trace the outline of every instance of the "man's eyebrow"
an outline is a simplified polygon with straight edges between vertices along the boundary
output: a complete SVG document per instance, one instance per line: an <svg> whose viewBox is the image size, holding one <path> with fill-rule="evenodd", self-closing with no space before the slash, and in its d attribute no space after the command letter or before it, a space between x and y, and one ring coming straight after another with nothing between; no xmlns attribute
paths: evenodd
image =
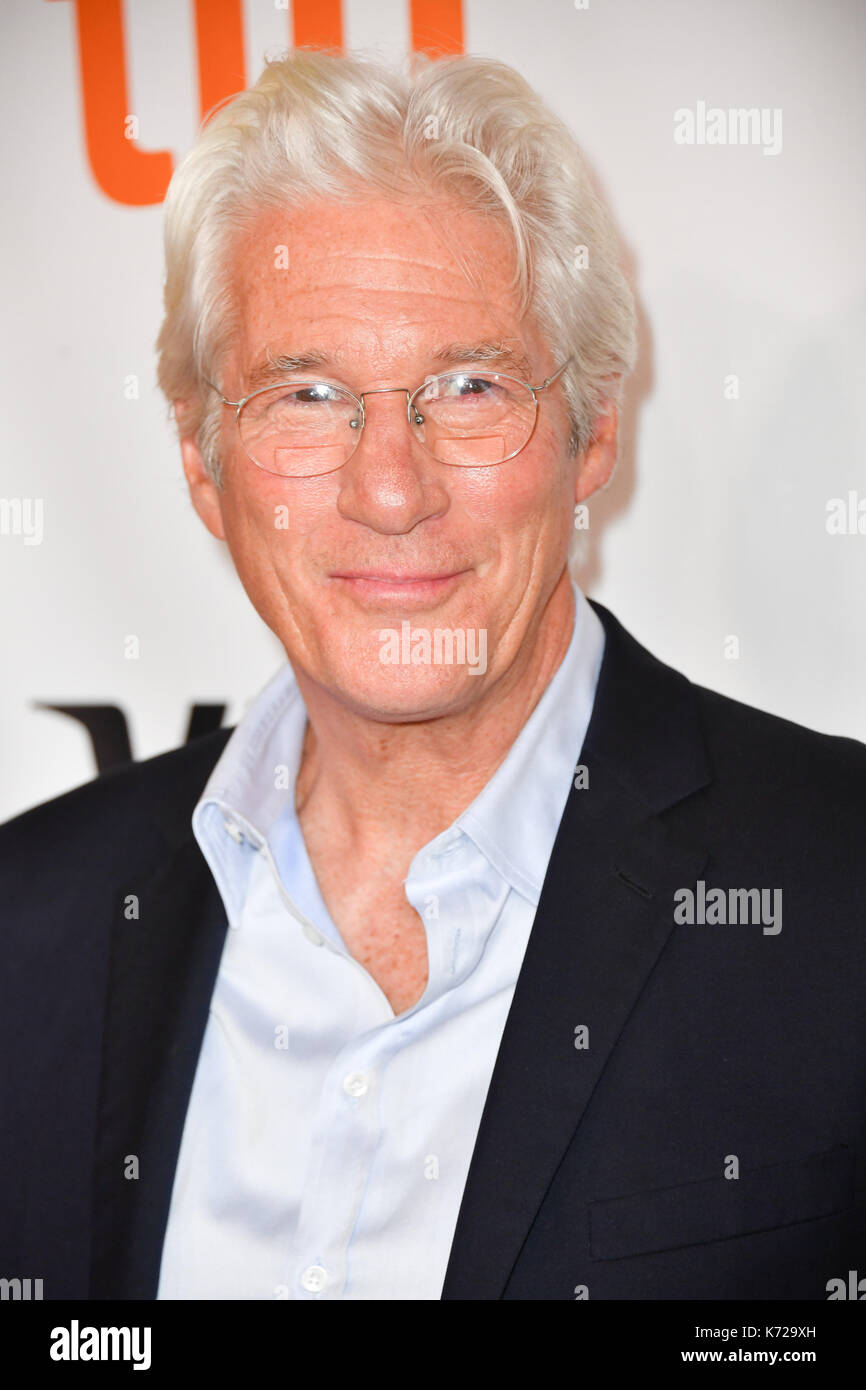
<svg viewBox="0 0 866 1390"><path fill-rule="evenodd" d="M269 352L251 368L246 377L246 394L283 379L287 376L302 371L318 370L324 367L333 366L333 360L325 353L312 351L302 353L274 355Z"/></svg>
<svg viewBox="0 0 866 1390"><path fill-rule="evenodd" d="M435 361L446 367L466 363L483 363L500 367L506 371L515 371L522 375L526 381L530 379L532 369L526 354L518 349L510 347L501 340L487 340L487 341L468 343L452 343L435 350L432 355Z"/></svg>

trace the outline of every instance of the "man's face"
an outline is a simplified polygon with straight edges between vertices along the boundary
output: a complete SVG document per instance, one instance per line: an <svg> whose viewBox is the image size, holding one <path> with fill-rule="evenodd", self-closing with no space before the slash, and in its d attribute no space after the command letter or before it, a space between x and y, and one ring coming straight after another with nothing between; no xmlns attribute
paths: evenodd
<svg viewBox="0 0 866 1390"><path fill-rule="evenodd" d="M408 424L405 393L366 396L366 423L354 454L337 472L309 478L286 478L267 473L248 460L238 440L234 412L225 408L222 423L223 491L205 479L193 440L183 441L185 468L197 509L213 533L225 539L246 592L262 618L279 638L306 692L313 685L361 715L385 720L430 718L467 708L531 652L550 596L568 582L565 567L580 460L569 456L565 397L559 382L541 394L536 431L521 454L497 466L465 467L438 462L425 451ZM448 346L501 342L514 353L514 363L491 367L538 385L559 366L529 320L520 318L509 285L514 263L507 235L498 225L451 203L436 203L432 218L418 205L372 200L352 207L323 201L289 213L267 209L233 257L242 330L217 383L230 400L247 395L250 368L269 350L276 355L325 354L325 366L296 374L296 380L325 379L359 394L378 387L415 387L444 368L436 354ZM469 644L467 662L419 661L418 629L462 631ZM482 273L479 288L469 282L459 263L461 253ZM402 636L399 647L381 636L387 629ZM486 643L486 673L471 673L478 666ZM402 663L413 644L417 659ZM407 650L402 623L410 624Z"/></svg>

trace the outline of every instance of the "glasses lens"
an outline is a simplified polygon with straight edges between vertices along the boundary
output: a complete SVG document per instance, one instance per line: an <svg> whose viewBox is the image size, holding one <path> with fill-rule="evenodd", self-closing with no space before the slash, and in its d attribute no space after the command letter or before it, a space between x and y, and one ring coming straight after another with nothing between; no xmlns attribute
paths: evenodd
<svg viewBox="0 0 866 1390"><path fill-rule="evenodd" d="M536 416L536 399L528 386L505 375L460 372L431 378L413 397L411 416L423 444L436 459L449 464L468 466L495 465L513 456L525 446L533 432Z"/></svg>
<svg viewBox="0 0 866 1390"><path fill-rule="evenodd" d="M289 383L256 393L242 407L239 422L240 440L249 457L266 471L283 476L306 477L331 472L341 467L354 451L360 428L360 414L357 401L349 394L327 383Z"/></svg>

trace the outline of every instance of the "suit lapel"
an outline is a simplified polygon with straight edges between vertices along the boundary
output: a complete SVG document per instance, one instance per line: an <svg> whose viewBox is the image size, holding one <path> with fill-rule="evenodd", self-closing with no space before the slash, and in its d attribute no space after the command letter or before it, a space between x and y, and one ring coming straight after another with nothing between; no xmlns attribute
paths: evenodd
<svg viewBox="0 0 866 1390"><path fill-rule="evenodd" d="M96 1299L152 1299L156 1296L161 1252L184 1121L227 927L222 900L188 822L203 784L201 773L189 798L176 786L163 817L170 842L162 844L161 863L143 882L124 885L115 905L110 981L106 1009L100 1107L94 1174L93 1236L90 1297ZM123 916L124 895L134 892L139 900L139 920L127 921Z"/></svg>
<svg viewBox="0 0 866 1390"><path fill-rule="evenodd" d="M589 786L571 790L550 860L535 919L492 1076L464 1194L442 1295L444 1299L500 1299L541 1203L631 1013L672 930L674 890L697 879L708 857L704 848L679 842L668 830L658 813L711 779L690 684L639 647L601 605L594 605L606 628L606 644L596 701L580 760L588 768ZM575 1029L588 1028L588 1046L577 1048Z"/></svg>

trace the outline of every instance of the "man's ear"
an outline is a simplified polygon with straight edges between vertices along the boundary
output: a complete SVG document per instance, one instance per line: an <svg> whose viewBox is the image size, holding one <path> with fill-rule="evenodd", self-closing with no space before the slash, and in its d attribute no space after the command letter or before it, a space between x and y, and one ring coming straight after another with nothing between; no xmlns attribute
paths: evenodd
<svg viewBox="0 0 866 1390"><path fill-rule="evenodd" d="M207 472L195 435L182 435L180 441L182 463L192 503L199 516L212 535L218 539L226 540L221 505L221 493ZM176 418L183 421L185 402L175 400L174 405Z"/></svg>
<svg viewBox="0 0 866 1390"><path fill-rule="evenodd" d="M583 462L580 466L575 485L575 501L580 504L610 481L616 462L617 452L618 411L615 402L609 401L604 412L598 415L594 423L592 437L584 452Z"/></svg>

